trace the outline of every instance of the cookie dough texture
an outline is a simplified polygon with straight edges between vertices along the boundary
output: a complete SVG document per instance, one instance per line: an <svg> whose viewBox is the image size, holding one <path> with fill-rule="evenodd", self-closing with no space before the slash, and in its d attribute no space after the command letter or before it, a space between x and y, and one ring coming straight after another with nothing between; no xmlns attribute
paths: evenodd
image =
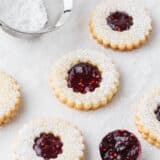
<svg viewBox="0 0 160 160"><path fill-rule="evenodd" d="M109 57L102 53L96 52L98 51L88 50L84 50L80 49L82 50L78 50L71 52L60 59L53 67L50 79L51 85L53 89L54 93L62 103L66 104L70 107L82 110L85 110L96 109L106 104L112 99L113 95L117 92L119 84L119 74L117 70L115 65ZM73 91L73 89L68 87L67 84L67 80L68 72L72 66L80 62L87 62L97 66L100 71L102 75L102 80L100 84L100 87L96 88L93 92L88 92L85 94L77 93Z"/></svg>
<svg viewBox="0 0 160 160"><path fill-rule="evenodd" d="M20 105L21 96L20 89L19 85L17 83L14 78L11 77L11 76L4 72L0 72L0 125L1 125L8 122L16 113Z"/></svg>
<svg viewBox="0 0 160 160"><path fill-rule="evenodd" d="M154 89L150 91L147 95L143 96L140 100L137 107L136 118L136 123L138 130L141 134L144 139L145 139L150 143L160 148L160 122L157 118L155 112L160 104L160 88L154 88Z"/></svg>
<svg viewBox="0 0 160 160"><path fill-rule="evenodd" d="M41 133L51 133L55 135L56 136L60 137L63 144L63 146L62 150L63 150L62 154L59 154L57 158L54 159L57 160L84 160L84 150L85 146L84 145L84 141L81 133L78 128L77 128L70 123L64 120L60 119L55 119L44 118L36 120L35 120L26 125L21 129L20 130L16 139L16 142L14 147L14 151L13 160L43 160L43 158L42 157L38 157L33 149L34 141L36 137L40 136Z"/></svg>
<svg viewBox="0 0 160 160"><path fill-rule="evenodd" d="M89 27L93 37L94 38L101 44L105 47L111 47L112 49L125 50L132 50L132 49L140 47L142 45L147 41L151 34L152 29L152 25L151 18L148 12L140 2L136 0L135 1L131 0L104 0L95 10L92 15L90 19ZM111 28L107 23L106 18L111 14L109 13L114 12L117 11L121 11L127 13L131 16L133 17L133 25L129 28L131 29L121 32L115 31L111 29Z"/></svg>

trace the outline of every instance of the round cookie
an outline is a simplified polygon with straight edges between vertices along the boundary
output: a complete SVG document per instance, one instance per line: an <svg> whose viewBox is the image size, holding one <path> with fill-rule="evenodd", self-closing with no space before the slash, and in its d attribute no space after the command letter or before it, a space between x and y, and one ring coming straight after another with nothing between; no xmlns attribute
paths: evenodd
<svg viewBox="0 0 160 160"><path fill-rule="evenodd" d="M151 89L150 93L142 97L139 102L137 107L136 118L136 123L138 130L141 134L144 139L145 139L150 143L160 148L160 88L156 88L152 90Z"/></svg>
<svg viewBox="0 0 160 160"><path fill-rule="evenodd" d="M135 48L137 48L146 42L149 37L151 33L152 29L151 19L146 9L136 0L104 0L96 9L93 14L90 20L90 30L94 38L101 44L106 47L111 47L112 49L127 50L131 50Z"/></svg>
<svg viewBox="0 0 160 160"><path fill-rule="evenodd" d="M107 134L102 140L99 147L100 153L102 160L141 160L142 158L142 154L141 145L137 137L132 133L126 130L116 130Z"/></svg>
<svg viewBox="0 0 160 160"><path fill-rule="evenodd" d="M50 81L55 94L59 99L62 102L73 108L79 109L83 110L96 109L106 104L111 100L113 96L117 91L119 84L119 74L116 69L115 65L109 57L102 53L97 52L92 50L78 50L70 53L61 58L53 67L51 76Z"/></svg>
<svg viewBox="0 0 160 160"><path fill-rule="evenodd" d="M4 72L0 72L0 125L1 125L8 122L16 113L19 107L21 98L20 88L15 79L10 76L6 73Z"/></svg>
<svg viewBox="0 0 160 160"><path fill-rule="evenodd" d="M27 124L19 131L15 146L14 155L14 156L13 160L49 160L53 159L58 160L84 160L84 144L82 135L80 131L74 126L68 122L65 121L60 119L39 119L41 120L36 120L31 122Z"/></svg>

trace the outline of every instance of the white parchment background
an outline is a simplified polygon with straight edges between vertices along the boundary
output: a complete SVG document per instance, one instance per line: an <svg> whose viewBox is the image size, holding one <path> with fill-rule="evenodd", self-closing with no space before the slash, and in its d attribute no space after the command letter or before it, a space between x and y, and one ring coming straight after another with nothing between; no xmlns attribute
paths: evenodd
<svg viewBox="0 0 160 160"><path fill-rule="evenodd" d="M22 127L24 123L39 117L60 117L70 121L79 126L83 132L86 143L86 160L96 160L100 159L98 147L101 138L110 130L120 128L125 128L131 130L140 138L143 149L143 160L158 160L160 157L160 151L155 147L150 145L142 139L135 126L134 120L135 108L136 102L149 86L160 80L160 0L144 0L151 13L154 29L152 37L146 45L139 49L125 53L105 49L96 43L96 41L92 39L88 29L88 25L89 17L99 0L76 0L75 3L74 13L66 25L58 31L50 33L36 40L20 40L0 31L0 68L6 71L15 77L21 86L23 95L23 102L20 110L17 116L8 124L0 128L0 160L12 160L12 149L17 130ZM112 103L103 108L96 111L84 112L73 110L60 103L52 94L48 80L52 65L56 60L58 58L69 51L79 48L86 48L95 49L103 52L107 55L113 58L118 68L121 75L121 86L118 94L113 99Z"/></svg>

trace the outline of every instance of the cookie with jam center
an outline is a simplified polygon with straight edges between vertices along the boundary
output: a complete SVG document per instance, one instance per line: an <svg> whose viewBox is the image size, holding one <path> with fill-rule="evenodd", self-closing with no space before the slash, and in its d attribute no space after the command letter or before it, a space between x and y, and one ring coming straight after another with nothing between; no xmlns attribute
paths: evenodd
<svg viewBox="0 0 160 160"><path fill-rule="evenodd" d="M154 145L160 148L160 88L154 88L146 95L141 98L137 106L136 119L136 123L138 130L141 134L143 138L147 140L150 144Z"/></svg>
<svg viewBox="0 0 160 160"><path fill-rule="evenodd" d="M98 6L92 15L90 21L90 25L89 23L90 30L94 38L101 44L106 47L111 47L112 49L125 50L131 50L139 47L147 41L150 36L152 29L151 18L148 13L146 9L141 5L139 1L135 0L136 1L130 0L104 0L103 3Z"/></svg>
<svg viewBox="0 0 160 160"><path fill-rule="evenodd" d="M14 117L18 109L19 109L21 98L20 88L15 79L6 73L1 71L0 72L0 125L6 123Z"/></svg>
<svg viewBox="0 0 160 160"><path fill-rule="evenodd" d="M117 92L119 84L119 74L114 63L113 63L111 59L104 54L91 50L77 50L67 54L58 61L53 67L50 79L51 85L55 94L61 102L62 102L73 108L79 109L83 110L96 109L108 103L116 92Z"/></svg>
<svg viewBox="0 0 160 160"><path fill-rule="evenodd" d="M141 144L140 143L137 137L132 133L126 130L116 130L107 134L102 140L99 146L99 149L102 160L141 160L142 158Z"/></svg>
<svg viewBox="0 0 160 160"><path fill-rule="evenodd" d="M35 120L26 125L21 129L20 130L17 137L14 150L14 155L13 160L67 160L84 160L84 147L85 149L83 138L80 130L67 121L60 119L55 119L44 118L36 120Z"/></svg>

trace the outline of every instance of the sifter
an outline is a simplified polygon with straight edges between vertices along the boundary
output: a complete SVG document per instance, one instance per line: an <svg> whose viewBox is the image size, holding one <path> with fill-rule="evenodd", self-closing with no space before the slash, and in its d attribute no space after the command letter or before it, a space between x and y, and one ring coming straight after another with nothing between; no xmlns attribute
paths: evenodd
<svg viewBox="0 0 160 160"><path fill-rule="evenodd" d="M41 35L55 30L62 26L70 16L73 8L73 1L71 0L43 0L45 5L47 16L48 19L47 22L43 28L38 31L34 32L29 32L18 30L17 28L13 28L12 26L7 24L4 20L0 20L0 24L3 30L8 33L14 36L21 38L35 38L41 36Z"/></svg>

